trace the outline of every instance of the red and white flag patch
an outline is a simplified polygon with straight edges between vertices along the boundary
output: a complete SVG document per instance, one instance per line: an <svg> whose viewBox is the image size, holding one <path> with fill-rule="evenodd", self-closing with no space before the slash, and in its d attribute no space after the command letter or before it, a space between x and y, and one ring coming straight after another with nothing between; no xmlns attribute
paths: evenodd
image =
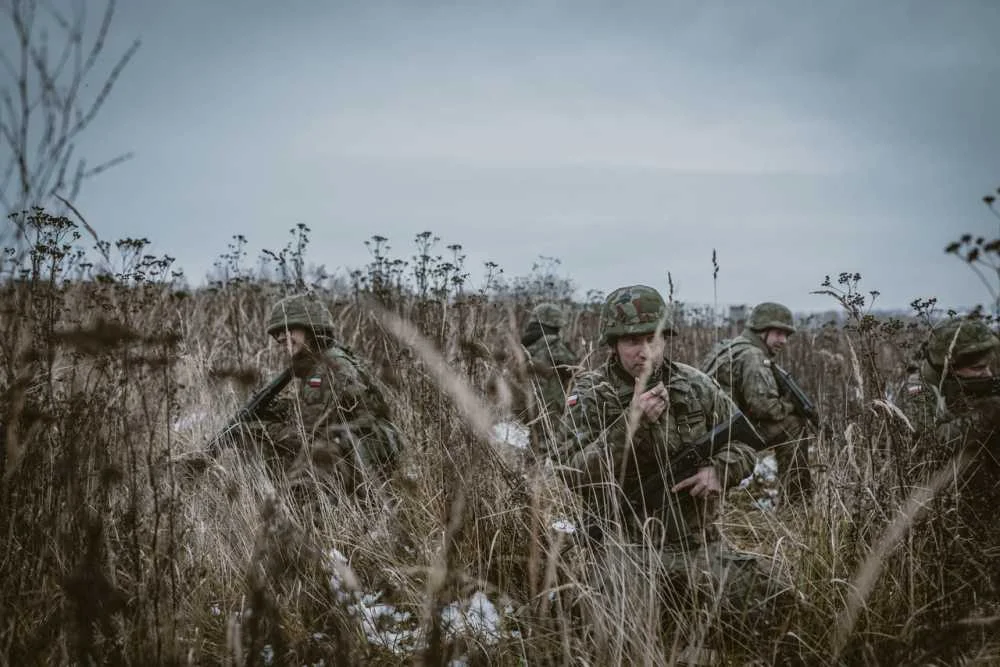
<svg viewBox="0 0 1000 667"><path fill-rule="evenodd" d="M917 384L908 386L907 390L910 395L921 393L922 389L923 389L922 385Z"/></svg>
<svg viewBox="0 0 1000 667"><path fill-rule="evenodd" d="M567 397L566 403L567 407L571 407L575 406L578 402L578 395L574 394Z"/></svg>
<svg viewBox="0 0 1000 667"><path fill-rule="evenodd" d="M307 381L308 386L312 388L318 388L322 385L322 380L321 376L312 376Z"/></svg>

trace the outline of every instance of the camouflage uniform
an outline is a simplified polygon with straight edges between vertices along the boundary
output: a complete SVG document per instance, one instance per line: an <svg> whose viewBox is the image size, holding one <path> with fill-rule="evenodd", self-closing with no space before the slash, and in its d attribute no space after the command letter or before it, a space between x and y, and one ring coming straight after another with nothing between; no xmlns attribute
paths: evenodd
<svg viewBox="0 0 1000 667"><path fill-rule="evenodd" d="M525 352L527 369L531 386L531 395L525 398L528 405L540 406L541 410L525 407L523 416L531 424L538 437L543 436L545 431L555 429L562 414L568 384L579 360L562 339L559 332L566 324L565 316L558 305L551 303L541 303L533 309L521 339Z"/></svg>
<svg viewBox="0 0 1000 667"><path fill-rule="evenodd" d="M1000 504L1000 396L973 397L963 393L951 370L970 366L989 357L1000 347L1000 341L983 321L953 318L933 328L918 370L909 377L906 390L898 403L914 430L913 457L908 468L909 484L921 484L941 470L951 469L949 486L939 491L928 511L927 523L918 533L926 538L921 556L929 589L933 589L933 603L919 622L935 629L923 633L932 649L954 645L961 631L952 623L977 611L987 616L1000 615L1000 525L995 514ZM959 641L967 643L975 640L967 637Z"/></svg>
<svg viewBox="0 0 1000 667"><path fill-rule="evenodd" d="M782 391L771 366L774 355L764 343L763 334L769 329L780 329L791 335L796 331L789 308L775 303L761 303L753 310L743 332L737 337L717 343L702 362L701 369L718 382L748 417L770 446L775 447L784 497L790 500L799 498L811 492L811 478L808 466L808 449L805 430L806 422L797 412L793 400Z"/></svg>
<svg viewBox="0 0 1000 667"><path fill-rule="evenodd" d="M905 396L902 401L902 408L916 431L921 434L933 431L937 439L954 450L984 417L982 411L973 409L968 397L963 396L954 383L944 381L947 374L945 370L963 366L968 360L992 353L1000 346L1000 341L982 321L953 318L934 328L918 370L908 378Z"/></svg>
<svg viewBox="0 0 1000 667"><path fill-rule="evenodd" d="M293 489L307 489L316 485L340 485L348 491L357 491L366 480L378 483L386 479L394 467L401 447L401 437L391 420L384 389L349 350L333 342L333 322L329 311L317 301L305 295L297 295L278 302L272 309L266 333L275 337L286 329L302 328L310 334L310 343L323 352L298 354L292 363L298 383L297 398L285 402L284 409L276 411L282 417L269 419L265 426L277 460L286 473Z"/></svg>
<svg viewBox="0 0 1000 667"><path fill-rule="evenodd" d="M654 424L631 410L636 382L613 353L602 369L578 375L568 397L559 446L551 455L568 485L584 499L586 531L608 555L609 550L640 567L639 578L656 571L661 580L665 606L670 613L682 613L703 595L713 602L724 584L721 609L725 622L759 623L772 617L763 607L774 603L772 581L756 558L731 552L723 543L714 524L718 511L718 501L695 498L687 492L667 493L658 507L644 495L643 480L659 472L668 489L680 480L673 477L670 456L731 416L733 404L712 380L693 367L665 360L655 366L645 386L652 387L661 381L668 391L668 407ZM617 289L609 295L601 315L602 342L614 347L618 337L653 333L668 314L662 298L655 289L641 285ZM729 442L710 460L724 489L735 486L753 470L755 451L743 443ZM661 330L670 336L676 333L668 322Z"/></svg>

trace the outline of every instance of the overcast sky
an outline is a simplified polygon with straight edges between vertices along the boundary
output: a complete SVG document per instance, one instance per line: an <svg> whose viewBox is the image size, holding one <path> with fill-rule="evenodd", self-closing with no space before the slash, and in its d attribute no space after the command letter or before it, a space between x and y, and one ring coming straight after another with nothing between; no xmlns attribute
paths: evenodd
<svg viewBox="0 0 1000 667"><path fill-rule="evenodd" d="M414 235L425 230L464 247L474 281L480 281L483 261L495 261L510 275L524 274L539 255L556 257L582 291L639 282L665 289L670 270L679 300L712 303L712 248L720 261L718 296L720 304L780 300L800 310L827 310L830 299L809 294L827 274L857 270L886 307L904 307L915 297L937 296L948 306L989 300L971 271L941 249L964 231L995 236L998 224L980 198L1000 185L1000 2L631 2L365 2L129 0L120 3L108 57L139 37L143 44L82 146L92 161L133 150L134 160L88 183L76 204L103 237L147 236L159 251L174 255L191 279L201 279L235 233L247 235L252 251L285 245L288 228L302 221L314 230L310 259L332 272L361 266L369 259L363 242L374 234L387 236L399 256L412 255Z"/></svg>

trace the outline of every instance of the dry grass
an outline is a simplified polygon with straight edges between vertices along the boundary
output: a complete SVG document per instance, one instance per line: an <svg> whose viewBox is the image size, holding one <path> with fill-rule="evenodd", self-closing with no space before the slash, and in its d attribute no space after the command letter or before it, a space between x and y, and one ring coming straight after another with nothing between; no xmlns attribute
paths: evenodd
<svg viewBox="0 0 1000 667"><path fill-rule="evenodd" d="M4 437L0 636L2 664L407 664L440 665L461 658L469 664L674 664L714 619L693 609L661 609L654 594L656 572L626 558L598 560L555 522L577 519L580 509L545 465L527 452L491 440L490 426L505 410L499 388L517 379L506 365L530 288L504 299L446 293L417 300L388 288L384 274L371 273L350 292L328 295L343 341L368 359L392 391L393 409L410 446L392 487L372 505L342 496L315 508L299 508L250 451L232 450L199 475L169 462L204 446L253 388L254 380L276 372L281 360L263 336L265 312L285 286L248 278L193 293L180 292L139 252L113 280L66 281L66 259L42 252L35 268L19 275L9 268L0 323L2 329ZM918 664L932 658L919 638L935 617L938 574L930 557L949 535L910 529L934 494L906 486L900 472L911 454L907 426L885 401L885 390L902 378L898 352L920 332L900 329L818 327L802 331L785 355L786 365L816 399L827 419L814 444L819 483L813 505L766 513L754 509L748 491L735 490L724 500L723 531L739 547L771 558L776 572L795 584L799 607L782 632L733 642L752 650L716 656L741 665L752 652L771 660L780 646L806 664ZM996 618L946 618L964 633L939 654L967 664L997 664ZM670 357L695 364L725 330L693 326L671 342ZM593 365L599 363L593 307L579 305L565 334ZM460 615L456 601L486 614L482 592L502 618L498 629L474 632L476 613Z"/></svg>

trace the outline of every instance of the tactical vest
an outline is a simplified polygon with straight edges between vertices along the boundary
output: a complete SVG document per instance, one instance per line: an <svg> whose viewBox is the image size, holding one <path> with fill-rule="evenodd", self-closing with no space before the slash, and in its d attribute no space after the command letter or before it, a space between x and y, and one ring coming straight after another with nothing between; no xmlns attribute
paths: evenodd
<svg viewBox="0 0 1000 667"><path fill-rule="evenodd" d="M709 427L706 421L707 417L699 399L690 381L675 369L667 386L670 403L670 417L674 422L682 446L689 445L707 432Z"/></svg>
<svg viewBox="0 0 1000 667"><path fill-rule="evenodd" d="M359 427L379 431L388 442L390 449L394 452L400 451L404 444L401 434L391 419L391 413L386 399L387 391L383 383L368 370L367 364L363 363L350 349L340 345L333 345L324 351L324 361L317 365L302 385L300 395L305 404L325 401L321 385L325 380L325 363L337 364L341 360L355 369L365 394L364 400L366 409L376 421L370 424L358 424Z"/></svg>

